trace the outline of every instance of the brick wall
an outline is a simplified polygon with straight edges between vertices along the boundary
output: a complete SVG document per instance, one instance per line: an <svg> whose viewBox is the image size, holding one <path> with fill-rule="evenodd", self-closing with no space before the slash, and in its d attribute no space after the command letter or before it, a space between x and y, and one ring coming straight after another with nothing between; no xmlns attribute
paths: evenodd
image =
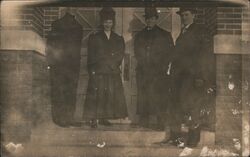
<svg viewBox="0 0 250 157"><path fill-rule="evenodd" d="M207 8L197 8L197 12L195 22L201 24L205 24L205 17L204 19L205 15L205 9Z"/></svg>
<svg viewBox="0 0 250 157"><path fill-rule="evenodd" d="M219 7L218 9L217 7L217 34L232 34L237 35L241 34L242 14L242 8L237 7L239 8L226 7L228 8L223 7Z"/></svg>
<svg viewBox="0 0 250 157"><path fill-rule="evenodd" d="M3 30L32 30L34 31L41 36L43 36L43 16L44 12L42 8L27 7L23 7L21 8L17 8L12 10L11 13L5 12L7 14L12 14L10 15L3 15L4 21L1 28ZM6 16L8 18L5 18Z"/></svg>
<svg viewBox="0 0 250 157"><path fill-rule="evenodd" d="M242 107L241 103L242 99L241 85L242 81L242 55L234 55L216 54L216 74L217 72L216 79L217 88L216 107L216 140L217 144L229 144L229 145L233 143L233 138L241 139L241 123L242 125L241 118L242 114L241 111Z"/></svg>
<svg viewBox="0 0 250 157"><path fill-rule="evenodd" d="M48 77L47 74L45 58L40 54L34 51L10 50L0 50L0 87L1 93L0 97L1 103L1 122L1 131L3 135L5 141L20 142L28 141L30 137L31 133L31 128L35 126L38 123L49 120L47 115L45 117L46 113L50 113L48 105L49 95Z"/></svg>
<svg viewBox="0 0 250 157"><path fill-rule="evenodd" d="M1 120L5 123L1 123L1 131L3 134L4 140L15 142L23 142L29 140L31 132L31 128L43 121L48 121L50 114L50 100L48 78L48 72L46 66L46 59L43 54L45 50L41 48L37 50L35 45L42 47L44 43L43 41L44 31L44 8L26 7L4 7L6 8L1 7L2 12L1 23L1 37L0 64L1 108Z"/></svg>
<svg viewBox="0 0 250 157"><path fill-rule="evenodd" d="M248 14L246 13L242 15L242 11L243 9L239 7L236 8L232 7L211 7L209 8L198 8L198 11L196 17L196 23L203 24L205 24L210 30L210 31L213 35L216 34L233 34L238 35L236 34L241 34L242 20L242 16L244 15L246 19L248 16Z"/></svg>
<svg viewBox="0 0 250 157"><path fill-rule="evenodd" d="M47 7L45 8L44 9L44 37L46 37L47 36L49 31L51 30L51 26L52 22L58 19L59 17L59 8L57 7Z"/></svg>
<svg viewBox="0 0 250 157"><path fill-rule="evenodd" d="M242 75L249 73L249 69L243 68L243 65L248 62L250 62L249 57L249 52L244 52L242 40L246 35L249 28L243 25L249 25L249 21L244 19L248 13L243 13L243 8L224 7L220 7L216 9L216 30L215 35L220 38L215 43L215 47L221 47L219 51L215 48L216 58L216 82L217 86L216 109L216 143L224 145L233 145L233 138L236 138L242 140L242 123L243 109L242 111L243 99L243 83L246 77L242 77ZM228 86L234 84L234 88L230 90Z"/></svg>
<svg viewBox="0 0 250 157"><path fill-rule="evenodd" d="M216 17L217 11L216 13L217 9L215 7L213 8L205 8L205 17L204 15L205 20L205 24L209 30L209 31L211 35L215 35L216 34L217 26L216 21L217 23Z"/></svg>
<svg viewBox="0 0 250 157"><path fill-rule="evenodd" d="M248 75L250 70L245 68L243 70L243 65L247 64L250 60L249 59L249 55L241 55L244 54L249 53L250 25L250 8L230 7L219 7L217 8L202 8L198 9L197 19L196 22L201 24L205 24L208 28L210 33L215 36L225 36L219 40L215 40L214 46L217 47L223 46L217 53L217 49L214 49L216 54L216 83L217 87L216 106L216 143L224 145L231 145L233 142L233 138L242 139L242 118L243 114L242 107L243 103L242 102L244 98L245 104L249 102L249 95L242 93L242 83L245 80L249 81ZM232 82L235 86L233 90L230 90L228 86ZM241 38L245 42L241 43ZM241 76L245 74L244 78Z"/></svg>
<svg viewBox="0 0 250 157"><path fill-rule="evenodd" d="M33 14L31 18L32 20L32 30L39 34L42 38L43 37L44 25L44 9L39 7L35 7L37 8L31 8L33 9L33 13L31 14Z"/></svg>

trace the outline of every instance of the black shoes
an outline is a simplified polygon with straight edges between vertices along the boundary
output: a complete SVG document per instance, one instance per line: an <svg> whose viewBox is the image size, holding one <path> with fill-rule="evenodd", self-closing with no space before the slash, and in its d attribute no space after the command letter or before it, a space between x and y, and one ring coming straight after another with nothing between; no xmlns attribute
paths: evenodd
<svg viewBox="0 0 250 157"><path fill-rule="evenodd" d="M108 126L112 126L113 124L108 121L109 120L104 119L100 119L99 122L100 125Z"/></svg>
<svg viewBox="0 0 250 157"><path fill-rule="evenodd" d="M183 139L181 138L174 139L170 138L168 139L164 139L164 140L159 142L155 142L154 144L162 146L169 145L175 146L179 148L184 148L185 144Z"/></svg>
<svg viewBox="0 0 250 157"><path fill-rule="evenodd" d="M179 134L172 131L170 131L170 137L169 139L165 139L159 142L155 142L154 144L161 145L161 146L168 145L173 145L179 148L181 148L188 147L193 148L197 146L200 140L200 130L201 130L199 126L195 127L194 127L190 129L187 135L181 134L179 132Z"/></svg>
<svg viewBox="0 0 250 157"><path fill-rule="evenodd" d="M97 128L98 126L98 124L106 126L112 126L113 124L109 122L109 121L105 119L100 119L98 122L97 119L93 119L91 120L86 124L88 125L92 128Z"/></svg>
<svg viewBox="0 0 250 157"><path fill-rule="evenodd" d="M91 128L97 128L97 120L95 119L91 120L90 120L89 124Z"/></svg>
<svg viewBox="0 0 250 157"><path fill-rule="evenodd" d="M80 122L57 122L56 124L61 127L65 128L76 127L81 127L82 125L82 123Z"/></svg>

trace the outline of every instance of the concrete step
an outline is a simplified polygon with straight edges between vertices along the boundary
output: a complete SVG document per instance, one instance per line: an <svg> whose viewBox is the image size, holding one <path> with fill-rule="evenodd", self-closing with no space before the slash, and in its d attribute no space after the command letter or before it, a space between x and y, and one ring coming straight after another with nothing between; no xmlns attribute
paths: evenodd
<svg viewBox="0 0 250 157"><path fill-rule="evenodd" d="M55 125L50 125L37 128L32 131L31 142L36 144L43 145L78 145L95 146L99 143L105 142L106 146L122 146L127 147L131 146L142 147L150 147L154 142L158 142L164 139L166 133L163 131L156 131L148 129L140 128L132 128L128 125L123 125L115 125L111 127L107 127L101 126L96 129L92 129L88 127L72 128L62 128ZM214 132L202 131L201 134L201 139L199 144L200 146L209 145L214 145L215 137Z"/></svg>
<svg viewBox="0 0 250 157"><path fill-rule="evenodd" d="M128 125L124 126L125 125L118 125L110 127L100 127L97 129L91 129L87 127L75 128L62 128L56 127L44 129L36 129L32 131L32 135L31 140L32 143L38 143L42 145L54 145L58 144L65 145L63 144L70 145L87 145L92 146L98 144L96 143L101 143L105 142L109 146L132 146L130 145L139 146L150 146L154 142L161 141L165 136L165 132L161 131L155 131L147 129L132 128L128 128Z"/></svg>
<svg viewBox="0 0 250 157"><path fill-rule="evenodd" d="M23 157L91 157L169 157L178 156L184 150L173 146L160 146L152 143L160 141L165 137L165 131L156 131L148 129L140 128L132 128L128 125L115 125L111 127L107 127L101 126L96 129L92 129L86 126L78 128L63 128L59 127L52 123L48 123L46 124L42 124L37 128L33 128L32 133L31 142L25 145L23 153L18 156ZM191 156L199 156L201 150L203 146L213 145L214 139L214 133L202 131L201 136L201 142L197 148L193 149Z"/></svg>
<svg viewBox="0 0 250 157"><path fill-rule="evenodd" d="M28 145L30 146L26 146L26 151L22 153L21 157L28 157L26 156L33 157L87 157L177 157L184 150L182 149L170 146L161 147L159 146L144 147L140 147L132 146L134 145L123 147L125 146L106 146L102 148L99 148L95 146L77 145L64 145L66 146L56 145L43 146L37 145ZM194 157L196 156L198 157L200 153L201 149L202 148L194 148L190 156Z"/></svg>

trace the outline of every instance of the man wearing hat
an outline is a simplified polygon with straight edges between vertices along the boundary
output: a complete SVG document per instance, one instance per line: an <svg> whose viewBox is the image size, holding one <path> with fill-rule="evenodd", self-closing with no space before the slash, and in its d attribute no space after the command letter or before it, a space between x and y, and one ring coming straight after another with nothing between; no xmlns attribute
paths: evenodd
<svg viewBox="0 0 250 157"><path fill-rule="evenodd" d="M181 16L181 21L183 25L182 30L176 41L175 49L174 50L173 63L172 63L175 86L174 91L174 102L169 109L170 109L169 115L172 119L170 126L170 137L162 141L161 144L173 144L177 146L182 146L194 147L198 144L200 140L201 118L201 109L204 105L212 102L212 99L208 100L207 98L216 93L206 92L210 89L215 86L214 64L214 56L212 52L211 39L206 30L204 26L196 24L194 21L195 19L196 9L192 8L181 8L177 13ZM186 124L188 131L186 135L182 133L181 128L182 124Z"/></svg>
<svg viewBox="0 0 250 157"><path fill-rule="evenodd" d="M161 121L161 117L166 111L169 99L170 79L170 75L167 74L167 71L169 63L170 54L174 45L172 37L170 33L157 26L158 16L159 16L156 8L152 7L146 7L145 10L145 15L146 27L142 30L136 34L134 44L134 51L137 62L136 72L137 88L137 113L139 116L139 125L145 127L149 127L149 116L151 115L157 117L158 121L157 129L163 129L164 125Z"/></svg>

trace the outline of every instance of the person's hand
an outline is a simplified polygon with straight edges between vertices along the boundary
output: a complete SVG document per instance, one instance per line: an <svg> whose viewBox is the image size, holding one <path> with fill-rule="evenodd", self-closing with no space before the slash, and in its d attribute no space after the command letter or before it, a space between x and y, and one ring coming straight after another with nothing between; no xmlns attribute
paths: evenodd
<svg viewBox="0 0 250 157"><path fill-rule="evenodd" d="M171 67L172 63L170 62L168 66L168 68L166 72L167 75L171 75Z"/></svg>

